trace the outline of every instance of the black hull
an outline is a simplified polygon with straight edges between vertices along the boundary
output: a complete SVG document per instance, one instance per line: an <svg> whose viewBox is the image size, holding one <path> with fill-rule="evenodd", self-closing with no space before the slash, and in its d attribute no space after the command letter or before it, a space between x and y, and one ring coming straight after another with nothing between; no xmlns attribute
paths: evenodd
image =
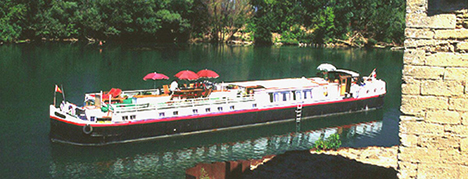
<svg viewBox="0 0 468 179"><path fill-rule="evenodd" d="M231 113L224 115L208 116L196 118L172 120L168 121L147 123L112 126L85 126L73 124L51 117L51 125L50 136L52 141L68 143L78 145L103 145L117 143L122 143L178 135L203 132L224 129L263 124L271 122L280 122L296 120L296 106L292 106L287 108L274 108L270 110L263 110ZM361 111L380 108L384 105L384 94L376 97L358 100L352 100L341 102L317 104L313 105L304 105L302 109L302 118L328 115Z"/></svg>

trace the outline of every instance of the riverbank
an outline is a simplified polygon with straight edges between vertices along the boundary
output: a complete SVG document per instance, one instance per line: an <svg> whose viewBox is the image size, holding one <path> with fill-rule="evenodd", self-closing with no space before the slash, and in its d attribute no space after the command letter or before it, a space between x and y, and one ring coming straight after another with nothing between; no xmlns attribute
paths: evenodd
<svg viewBox="0 0 468 179"><path fill-rule="evenodd" d="M335 39L334 42L324 43L326 44L304 43L300 42L288 43L284 43L280 41L276 41L271 45L280 46L287 46L310 47L333 48L371 48L382 49L401 50L405 49L400 45L381 42L369 43L367 39L359 39L360 44L354 40L347 40ZM43 38L37 41L44 42L62 42L75 43L81 41L85 41L89 44L93 44L98 43L101 45L107 42L106 41L97 39L89 38L85 39L67 38L62 39L58 38L54 38L46 39L48 38ZM255 45L255 42L250 40L241 40L244 39L249 39L250 35L242 34L235 38L240 40L228 40L222 43L227 45L236 46L248 46ZM0 42L0 45L9 44L22 44L34 42L38 42L30 39L24 39L22 40L17 40L13 42L9 43ZM192 39L186 42L192 44L201 44L212 43L212 42L201 40L203 39ZM279 34L274 37L278 38L282 38Z"/></svg>
<svg viewBox="0 0 468 179"><path fill-rule="evenodd" d="M372 147L353 149L355 148L342 148L336 151L331 150L327 151L317 152L313 150L307 151L292 151L272 157L268 160L264 160L255 166L251 166L251 170L244 173L242 178L330 178L397 178L397 156L398 146L391 147Z"/></svg>

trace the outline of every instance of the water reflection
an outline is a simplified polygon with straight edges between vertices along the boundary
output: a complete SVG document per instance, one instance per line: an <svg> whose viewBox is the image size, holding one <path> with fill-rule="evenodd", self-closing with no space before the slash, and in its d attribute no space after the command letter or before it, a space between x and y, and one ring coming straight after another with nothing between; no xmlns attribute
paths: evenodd
<svg viewBox="0 0 468 179"><path fill-rule="evenodd" d="M381 132L383 125L382 121L383 115L382 110L367 112L302 120L301 131L296 132L296 122L280 123L200 134L174 137L146 142L98 147L81 147L81 150L76 150L76 146L72 146L60 144L53 144L52 149L53 160L50 164L50 173L53 177L64 178L78 177L79 178L92 176L98 178L102 177L137 178L185 178L185 170L194 166L199 163L206 163L236 160L256 159L267 155L278 154L292 150L302 150L309 149L320 136L328 137L333 134L340 134L343 146L353 146L353 142L362 137L371 139Z"/></svg>

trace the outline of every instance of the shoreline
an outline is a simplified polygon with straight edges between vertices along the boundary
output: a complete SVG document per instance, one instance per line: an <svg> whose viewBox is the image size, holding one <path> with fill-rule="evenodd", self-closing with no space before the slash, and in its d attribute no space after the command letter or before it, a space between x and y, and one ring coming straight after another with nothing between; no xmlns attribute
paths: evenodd
<svg viewBox="0 0 468 179"><path fill-rule="evenodd" d="M330 48L337 48L335 49L343 48L362 49L360 48L377 49L389 49L395 51L404 50L404 47L401 45L394 45L388 44L381 42L379 42L372 46L364 45L357 45L348 43L340 42L330 43L324 44L302 43L285 43L277 42L269 45L274 46L296 46L301 47ZM18 40L10 43L0 42L0 45L19 44L31 43L38 42L66 42L73 43L85 41L89 44L93 44L97 43L101 46L106 43L106 40L93 39L81 40L74 38L67 38L63 39L55 38L49 39L43 38L39 41L28 39ZM224 44L234 46L246 46L257 45L252 41L230 40L231 41L221 42L218 44ZM195 42L190 40L185 43L192 44L217 44L212 42L198 41ZM162 43L156 41L153 43Z"/></svg>

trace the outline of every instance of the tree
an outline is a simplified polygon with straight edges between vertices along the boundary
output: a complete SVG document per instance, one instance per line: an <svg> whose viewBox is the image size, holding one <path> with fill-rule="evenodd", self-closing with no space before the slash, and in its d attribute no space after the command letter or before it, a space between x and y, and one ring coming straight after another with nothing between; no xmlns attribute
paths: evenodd
<svg viewBox="0 0 468 179"><path fill-rule="evenodd" d="M332 37L334 33L335 27L334 23L335 21L335 17L334 12L332 7L326 7L325 10L321 11L318 17L315 21L316 21L313 28L314 28L314 42L322 44L328 42Z"/></svg>
<svg viewBox="0 0 468 179"><path fill-rule="evenodd" d="M12 42L18 39L20 36L22 32L23 27L20 25L25 22L24 21L24 16L27 12L26 6L25 5L20 3L16 3L10 0L5 0L7 1L0 2L0 41L8 42Z"/></svg>
<svg viewBox="0 0 468 179"><path fill-rule="evenodd" d="M249 0L195 0L194 4L195 4L193 11L193 18L191 22L199 26L192 26L195 33L204 34L211 36L211 40L217 42L222 42L231 39L234 33L235 33L246 24L249 19L253 16L253 9L251 5Z"/></svg>

